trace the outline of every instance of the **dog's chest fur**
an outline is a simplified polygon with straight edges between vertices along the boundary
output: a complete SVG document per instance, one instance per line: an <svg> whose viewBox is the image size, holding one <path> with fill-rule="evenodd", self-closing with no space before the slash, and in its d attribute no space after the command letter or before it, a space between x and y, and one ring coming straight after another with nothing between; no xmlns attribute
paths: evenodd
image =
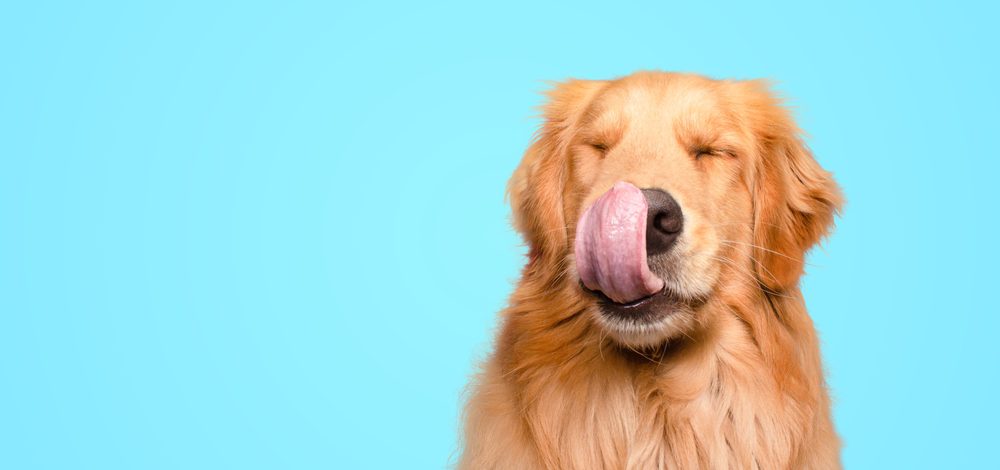
<svg viewBox="0 0 1000 470"><path fill-rule="evenodd" d="M476 448L464 455L484 459L463 461L463 468L635 469L678 468L836 468L838 451L826 407L825 391L807 385L818 379L801 375L804 369L793 363L781 371L768 364L744 324L734 317L722 316L710 338L699 338L694 346L647 357L605 345L568 352L561 361L542 363L522 370L509 370L504 364L523 363L526 351L514 349L499 350L484 372L474 406L467 411L467 419L489 435L468 436Z"/></svg>
<svg viewBox="0 0 1000 470"><path fill-rule="evenodd" d="M590 363L591 372L587 380L563 381L558 377L580 376L555 370L537 386L550 391L539 395L535 403L526 403L528 432L547 468L788 468L795 458L803 436L803 410L780 390L767 371L748 369L749 364L733 364L734 357L723 351L696 351L687 358L666 358L604 357L599 365Z"/></svg>

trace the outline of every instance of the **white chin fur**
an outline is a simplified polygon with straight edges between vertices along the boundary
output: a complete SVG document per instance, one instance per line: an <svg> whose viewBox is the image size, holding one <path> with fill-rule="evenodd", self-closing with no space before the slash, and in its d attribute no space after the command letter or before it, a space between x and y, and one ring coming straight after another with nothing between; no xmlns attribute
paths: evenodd
<svg viewBox="0 0 1000 470"><path fill-rule="evenodd" d="M594 317L601 328L614 340L621 345L632 348L647 348L659 346L672 339L682 335L691 327L694 320L694 313L684 307L678 307L677 311L666 313L661 317L653 321L637 322L609 317L601 312L599 307L594 309Z"/></svg>

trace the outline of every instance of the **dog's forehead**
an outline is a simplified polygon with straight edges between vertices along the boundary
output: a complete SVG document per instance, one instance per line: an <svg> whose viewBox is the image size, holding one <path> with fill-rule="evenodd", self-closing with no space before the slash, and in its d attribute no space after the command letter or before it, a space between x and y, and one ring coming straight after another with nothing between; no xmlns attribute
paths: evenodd
<svg viewBox="0 0 1000 470"><path fill-rule="evenodd" d="M591 123L599 124L603 121L627 121L631 123L645 123L651 125L669 125L680 118L689 119L709 118L725 113L718 82L702 79L695 80L687 77L634 77L614 82L595 98L590 111Z"/></svg>

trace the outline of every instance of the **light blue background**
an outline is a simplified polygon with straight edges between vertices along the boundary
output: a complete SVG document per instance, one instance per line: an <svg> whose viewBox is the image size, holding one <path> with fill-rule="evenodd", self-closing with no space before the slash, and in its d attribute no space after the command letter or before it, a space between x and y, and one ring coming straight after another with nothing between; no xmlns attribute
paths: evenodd
<svg viewBox="0 0 1000 470"><path fill-rule="evenodd" d="M835 173L850 200L836 233L823 250L814 252L804 289L821 336L849 468L997 468L1000 380L997 291L998 116L997 8L969 3L855 5L631 3L625 5L531 2L493 4L172 2L108 4L21 2L0 9L0 469L440 468L455 450L460 393L477 359L487 352L495 317L519 272L525 250L508 226L503 187L538 123L533 116L546 80L615 77L641 68L693 71L717 77L773 77L792 103L820 161Z"/></svg>

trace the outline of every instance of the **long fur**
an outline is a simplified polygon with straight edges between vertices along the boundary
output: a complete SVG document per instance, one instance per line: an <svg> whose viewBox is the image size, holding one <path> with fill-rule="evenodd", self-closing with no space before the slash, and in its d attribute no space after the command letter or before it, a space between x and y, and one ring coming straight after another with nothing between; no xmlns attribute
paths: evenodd
<svg viewBox="0 0 1000 470"><path fill-rule="evenodd" d="M569 173L573 171L568 143L590 100L608 86L603 82L571 81L556 87L545 110L546 122L511 181L510 190L515 223L531 247L530 259L504 313L494 350L475 379L465 411L464 447L458 467L464 469L548 469L839 468L839 442L833 427L815 331L798 286L805 252L826 233L842 200L833 179L815 161L800 140L793 121L762 84L755 82L716 82L696 77L654 73L649 80L671 79L674 87L690 82L712 90L732 106L752 150L743 176L753 201L752 226L744 230L745 243L728 246L717 287L697 312L697 323L682 336L656 347L633 350L612 340L593 319L594 301L580 290L572 267L567 205Z"/></svg>

